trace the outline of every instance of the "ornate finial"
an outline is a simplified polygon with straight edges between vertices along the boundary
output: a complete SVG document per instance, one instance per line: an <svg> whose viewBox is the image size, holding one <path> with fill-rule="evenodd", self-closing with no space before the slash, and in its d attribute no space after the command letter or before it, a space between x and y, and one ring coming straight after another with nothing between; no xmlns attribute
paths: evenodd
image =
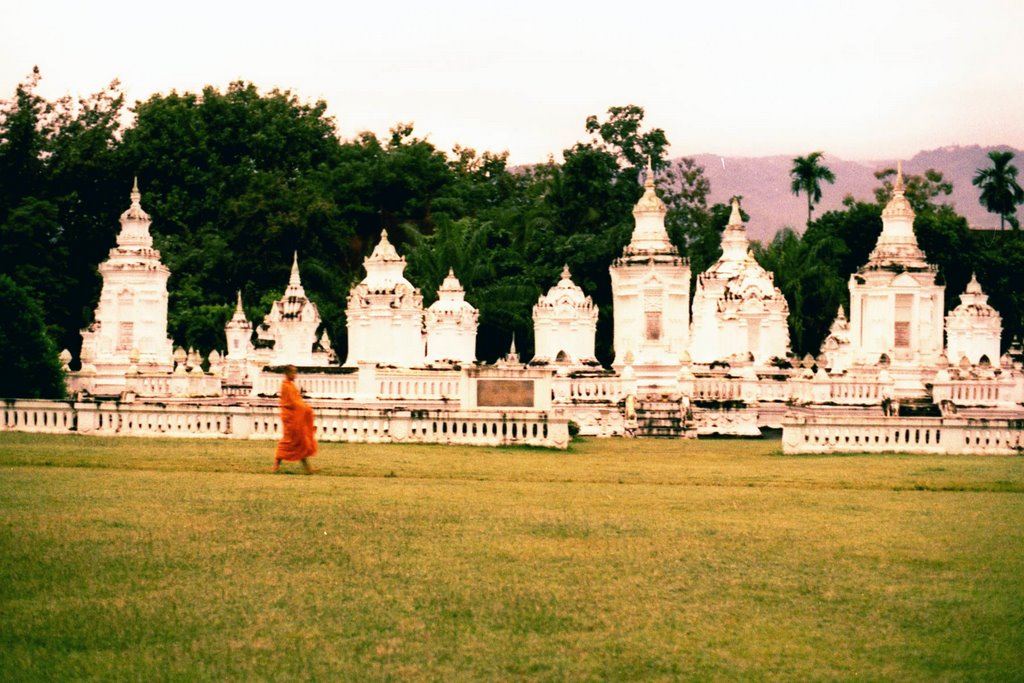
<svg viewBox="0 0 1024 683"><path fill-rule="evenodd" d="M289 282L289 286L301 286L301 282L299 272L297 257L297 249L293 256L293 263L290 276Z"/></svg>
<svg viewBox="0 0 1024 683"><path fill-rule="evenodd" d="M383 243L387 243L388 241L388 234L386 228L384 228L381 232L381 237L380 242Z"/></svg>
<svg viewBox="0 0 1024 683"><path fill-rule="evenodd" d="M449 272L447 276L449 278L454 278L455 276L452 266L449 268Z"/></svg>
<svg viewBox="0 0 1024 683"><path fill-rule="evenodd" d="M647 162L647 171L645 180L644 184L645 188L654 188L654 173L653 168L652 157L648 157Z"/></svg>
<svg viewBox="0 0 1024 683"><path fill-rule="evenodd" d="M902 165L901 161L898 161L897 176L893 189L894 194L898 193L902 195L905 191L905 186L902 171Z"/></svg>
<svg viewBox="0 0 1024 683"><path fill-rule="evenodd" d="M837 315L837 319L845 321L846 318L844 306L841 303L838 308Z"/></svg>
<svg viewBox="0 0 1024 683"><path fill-rule="evenodd" d="M982 288L976 277L976 273L972 273L972 277L966 287L966 292L972 294L978 294L982 293Z"/></svg>
<svg viewBox="0 0 1024 683"><path fill-rule="evenodd" d="M569 268L567 264L563 265L563 270L561 274L561 278L564 279L571 279L571 274Z"/></svg>
<svg viewBox="0 0 1024 683"><path fill-rule="evenodd" d="M242 312L243 310L242 298L241 293L241 289L237 290L237 295L236 312Z"/></svg>
<svg viewBox="0 0 1024 683"><path fill-rule="evenodd" d="M515 356L516 354L515 335L514 331L513 331L509 355L511 356Z"/></svg>
<svg viewBox="0 0 1024 683"><path fill-rule="evenodd" d="M740 205L737 197L733 197L732 202L732 209L728 225L742 225L743 223L740 211Z"/></svg>
<svg viewBox="0 0 1024 683"><path fill-rule="evenodd" d="M141 199L141 194L138 185L138 181L137 176L134 176L133 182L133 186L130 195L130 199L133 207L140 207Z"/></svg>

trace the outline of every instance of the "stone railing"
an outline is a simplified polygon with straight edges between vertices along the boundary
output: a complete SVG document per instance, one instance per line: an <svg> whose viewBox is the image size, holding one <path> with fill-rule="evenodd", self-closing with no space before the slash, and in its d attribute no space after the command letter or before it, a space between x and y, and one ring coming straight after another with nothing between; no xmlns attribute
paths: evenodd
<svg viewBox="0 0 1024 683"><path fill-rule="evenodd" d="M433 371L390 369L377 369L375 374L376 382L376 398L381 400L404 401L415 400L438 401L458 401L462 394L462 371L448 370Z"/></svg>
<svg viewBox="0 0 1024 683"><path fill-rule="evenodd" d="M836 414L822 415L798 408L787 414L783 422L783 451L788 454L833 453L864 453L897 452L919 454L997 454L1010 455L1024 453L1024 420L999 419L886 417L881 415L857 414L846 415Z"/></svg>
<svg viewBox="0 0 1024 683"><path fill-rule="evenodd" d="M107 436L144 436L275 440L280 438L280 421L277 407L271 404L224 406L189 403L122 403L114 401L84 402L8 400L4 406L0 426L3 430L43 433L74 433ZM492 410L462 411L321 407L314 406L317 435L321 441L411 443L445 443L484 446L524 445L565 449L569 443L568 419L540 411L504 411Z"/></svg>
<svg viewBox="0 0 1024 683"><path fill-rule="evenodd" d="M691 401L742 401L752 398L746 384L756 384L756 381L748 380L744 378L722 377L696 377L692 382L692 389L690 395Z"/></svg>
<svg viewBox="0 0 1024 683"><path fill-rule="evenodd" d="M560 376L555 375L552 381L552 389L554 401L562 403L570 402L601 402L614 404L625 397L629 386L636 382L626 382L620 376L594 377L582 377Z"/></svg>
<svg viewBox="0 0 1024 683"><path fill-rule="evenodd" d="M1019 396L1017 384L1012 377L983 379L977 378L968 379L934 380L932 388L932 398L937 403L946 400L960 406L1008 406L1023 401L1024 397Z"/></svg>
<svg viewBox="0 0 1024 683"><path fill-rule="evenodd" d="M879 405L887 398L894 396L894 382L888 378L878 379L854 378L843 376L829 376L824 370L820 370L812 377L792 378L790 382L792 399L799 403L831 404L856 406Z"/></svg>
<svg viewBox="0 0 1024 683"><path fill-rule="evenodd" d="M172 396L183 397L216 396L222 394L221 387L222 381L221 377L203 373L201 370L192 372L178 374L170 373L125 375L125 389L140 397L168 397Z"/></svg>
<svg viewBox="0 0 1024 683"><path fill-rule="evenodd" d="M9 431L17 431L41 433L70 433L76 429L76 415L72 402L68 401L30 400L4 400L0 422L0 428Z"/></svg>

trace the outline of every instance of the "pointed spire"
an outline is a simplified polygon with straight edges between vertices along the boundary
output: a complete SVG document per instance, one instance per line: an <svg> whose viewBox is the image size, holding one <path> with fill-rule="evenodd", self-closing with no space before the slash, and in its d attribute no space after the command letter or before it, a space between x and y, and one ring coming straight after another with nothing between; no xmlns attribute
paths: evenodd
<svg viewBox="0 0 1024 683"><path fill-rule="evenodd" d="M447 277L450 278L455 278L455 275L452 267L450 267L449 270Z"/></svg>
<svg viewBox="0 0 1024 683"><path fill-rule="evenodd" d="M742 225L743 222L741 214L739 201L737 197L733 197L732 202L732 209L728 225Z"/></svg>
<svg viewBox="0 0 1024 683"><path fill-rule="evenodd" d="M901 160L898 160L897 165L897 176L893 188L893 193L903 195L905 191L905 186L902 171L902 164Z"/></svg>
<svg viewBox="0 0 1024 683"><path fill-rule="evenodd" d="M652 157L648 157L647 162L647 170L645 179L644 184L645 188L654 189L654 173L653 168Z"/></svg>
<svg viewBox="0 0 1024 683"><path fill-rule="evenodd" d="M301 287L301 283L297 257L297 249L293 256L293 264L291 270L289 281L289 287Z"/></svg>
<svg viewBox="0 0 1024 683"><path fill-rule="evenodd" d="M509 354L510 357L513 357L517 355L515 341L515 333L513 330Z"/></svg>
<svg viewBox="0 0 1024 683"><path fill-rule="evenodd" d="M237 294L236 313L244 313L243 305L242 301L241 290L237 290Z"/></svg>
<svg viewBox="0 0 1024 683"><path fill-rule="evenodd" d="M566 280L571 280L571 275L570 270L567 264L564 264L563 269L561 275L561 279Z"/></svg>
<svg viewBox="0 0 1024 683"><path fill-rule="evenodd" d="M845 321L846 319L845 308L841 303L838 308L837 315L837 320Z"/></svg>
<svg viewBox="0 0 1024 683"><path fill-rule="evenodd" d="M138 180L136 175L133 179L133 185L130 194L130 206L121 215L120 219L122 227L117 239L119 247L127 247L136 248L141 247L152 248L152 238L148 231L150 216L141 208L141 194L138 187Z"/></svg>

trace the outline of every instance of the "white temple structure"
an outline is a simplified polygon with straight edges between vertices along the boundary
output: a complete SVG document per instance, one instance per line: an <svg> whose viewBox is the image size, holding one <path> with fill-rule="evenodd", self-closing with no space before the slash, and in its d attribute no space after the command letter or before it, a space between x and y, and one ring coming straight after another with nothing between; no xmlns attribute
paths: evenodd
<svg viewBox="0 0 1024 683"><path fill-rule="evenodd" d="M270 310L256 330L260 345L253 354L261 364L276 366L290 365L301 366L325 366L331 361L330 343L325 331L318 339L317 332L322 322L316 304L308 298L301 284L297 251L294 256L289 282L282 297L273 303Z"/></svg>
<svg viewBox="0 0 1024 683"><path fill-rule="evenodd" d="M924 252L919 249L913 228L914 213L905 195L901 168L893 189L893 195L882 213L883 229L867 263L850 277L850 320L852 361L874 365L884 353L895 366L910 368L935 367L943 347L943 324L944 286L936 284L937 267L927 262Z"/></svg>
<svg viewBox="0 0 1024 683"><path fill-rule="evenodd" d="M652 168L649 163L644 184L644 192L633 211L635 225L629 244L609 268L613 294L613 334L615 357L612 368L621 373L627 364L634 368L640 393L673 393L681 360L689 342L689 322L690 266L670 241L664 224L667 208L656 193Z"/></svg>
<svg viewBox="0 0 1024 683"><path fill-rule="evenodd" d="M400 367L415 367L424 364L425 353L423 296L404 276L406 259L400 256L388 239L387 231L383 229L380 240L369 257L363 260L367 276L350 291L347 307L348 353L346 365L353 366L363 362Z"/></svg>
<svg viewBox="0 0 1024 683"><path fill-rule="evenodd" d="M254 348L252 342L253 325L247 318L243 309L241 291L238 290L236 308L232 317L225 326L225 333L227 349L223 359L225 380L233 384L238 384L250 379L248 364L249 359L254 357Z"/></svg>
<svg viewBox="0 0 1024 683"><path fill-rule="evenodd" d="M943 318L944 289L917 243L901 170L882 216L883 228L867 263L851 275L849 318L841 306L817 358L788 359L787 305L769 273L753 260L737 202L722 238L722 255L696 282L690 317L690 266L670 242L665 227L666 211L648 167L630 241L610 267L615 348L612 369L601 367L594 358L598 310L564 268L559 281L533 307L536 353L531 365L522 364L515 349L493 366L474 361L478 314L452 271L440 286L437 301L424 311L422 294L404 275L405 263L384 232L364 264L366 275L347 295L348 357L339 367L315 306L302 287L296 253L287 287L255 332L239 300L225 328L227 350L203 360L195 349L173 351L167 335L167 271L154 248L137 186L110 258L99 266L104 282L95 322L83 332L82 371L68 373L68 387L77 402L18 402L1 415L5 428L109 434L275 438L280 365L299 365L298 383L318 412L318 437L329 440L551 445L565 448L570 419L586 434L679 437L712 434L756 436L765 428L782 429L786 452L875 451L1013 453L1024 450L1024 353L999 358L1001 319L973 277L956 308Z"/></svg>
<svg viewBox="0 0 1024 683"><path fill-rule="evenodd" d="M438 289L438 299L425 311L426 345L426 362L432 364L450 363L454 364L471 363L476 360L476 339L478 324L478 311L465 298L465 291L453 271L449 268L449 273Z"/></svg>
<svg viewBox="0 0 1024 683"><path fill-rule="evenodd" d="M988 298L974 274L963 293L959 296L961 303L946 316L947 356L950 362L958 365L962 359L966 358L970 365L978 365L986 362L998 367L1002 328L1000 315L988 302Z"/></svg>
<svg viewBox="0 0 1024 683"><path fill-rule="evenodd" d="M595 339L598 310L590 297L584 294L583 290L572 281L568 265L563 267L559 282L544 295L540 296L533 309L535 348L533 364L562 364L570 366L599 366L595 353Z"/></svg>
<svg viewBox="0 0 1024 683"><path fill-rule="evenodd" d="M160 252L154 248L150 232L151 218L141 207L141 195L136 179L130 194L130 206L120 217L121 230L107 260L98 266L103 282L100 298L92 324L82 331L82 374L94 374L91 392L118 393L125 389L125 377L128 370L152 372L170 372L173 367L172 342L167 334L168 304L167 282L170 272L160 259Z"/></svg>
<svg viewBox="0 0 1024 683"><path fill-rule="evenodd" d="M693 300L690 357L695 364L729 360L752 360L755 364L764 365L773 358L785 359L789 352L788 305L782 293L774 284L774 276L758 264L751 253L738 201L734 198L730 220L722 235L722 256L705 272L698 275Z"/></svg>

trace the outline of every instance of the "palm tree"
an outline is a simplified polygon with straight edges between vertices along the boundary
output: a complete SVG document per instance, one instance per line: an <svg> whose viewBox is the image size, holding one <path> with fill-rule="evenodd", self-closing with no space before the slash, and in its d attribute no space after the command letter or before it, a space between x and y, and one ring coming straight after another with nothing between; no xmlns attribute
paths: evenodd
<svg viewBox="0 0 1024 683"><path fill-rule="evenodd" d="M813 206L820 201L822 195L821 188L821 181L825 181L831 184L835 182L835 176L829 168L818 163L823 156L823 152L817 150L805 157L796 157L793 161L793 166L790 173L792 179L791 189L797 197L802 192L806 193L808 205L808 215L807 224L811 221Z"/></svg>
<svg viewBox="0 0 1024 683"><path fill-rule="evenodd" d="M1010 163L1014 156L1014 152L1004 151L992 151L987 155L994 165L990 168L978 169L972 181L974 185L981 188L980 203L990 212L1000 215L1000 229L1003 230L1007 218L1015 229L1020 227L1015 217L1016 207L1024 202L1024 190L1016 181L1018 169Z"/></svg>

